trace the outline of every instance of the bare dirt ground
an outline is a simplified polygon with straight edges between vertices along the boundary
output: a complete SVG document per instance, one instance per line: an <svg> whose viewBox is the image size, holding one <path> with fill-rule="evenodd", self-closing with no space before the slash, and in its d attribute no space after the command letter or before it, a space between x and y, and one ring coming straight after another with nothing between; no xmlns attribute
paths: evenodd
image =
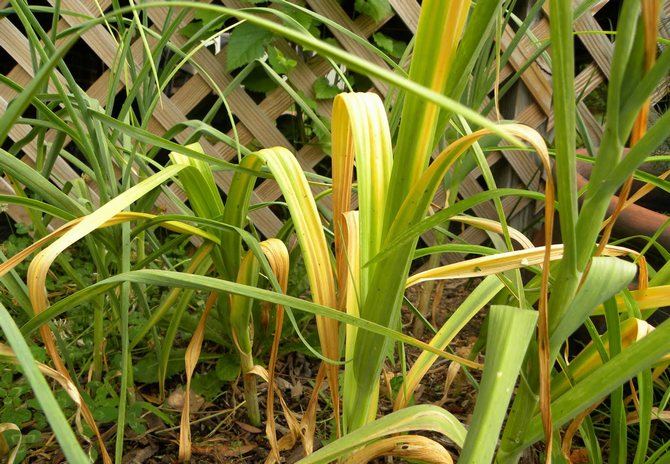
<svg viewBox="0 0 670 464"><path fill-rule="evenodd" d="M193 463L260 463L265 461L270 449L263 425L260 429L248 424L242 407L243 395L240 381L221 394L212 404L202 403L200 409L190 416L193 442ZM445 391L450 362L442 358L435 363L416 392L414 399L417 404L437 404L445 408L463 422L468 423L474 407L476 391L462 368ZM149 429L140 435L127 431L123 464L161 464L177 462L179 433L178 427L170 427L154 414L144 416ZM317 359L293 352L279 359L276 372L276 382L291 410L300 417L307 407L319 365ZM461 280L445 282L440 300L434 304L431 296L428 320L438 329L466 297L476 282ZM477 341L486 310L482 310L459 334L449 347L458 355L468 357ZM327 387L322 387L320 404L317 413L317 425L314 448L321 447L321 441L329 439L333 421ZM400 364L396 359L395 365L387 361L381 387L380 416L392 412L390 388L394 378L402 375ZM43 449L41 453L30 455L25 461L32 463L56 463L65 462L55 443ZM280 437L289 431L277 401L276 408L277 432ZM403 330L412 333L415 317L406 306L403 310ZM288 463L295 462L304 455L298 443L294 450L283 453L282 458ZM179 411L181 385L173 385L168 399ZM411 366L420 353L418 349L407 346L405 350L407 366ZM148 389L137 393L144 401L157 402L156 393ZM414 305L418 303L421 287L408 289L407 297ZM263 412L266 404L267 385L259 382L259 396ZM452 444L438 434L427 434L450 450L456 450ZM424 329L421 339L429 342L431 335L430 330ZM113 443L114 427L107 432L108 443ZM478 379L480 373L472 370L469 374ZM475 360L482 361L481 355L475 355Z"/></svg>

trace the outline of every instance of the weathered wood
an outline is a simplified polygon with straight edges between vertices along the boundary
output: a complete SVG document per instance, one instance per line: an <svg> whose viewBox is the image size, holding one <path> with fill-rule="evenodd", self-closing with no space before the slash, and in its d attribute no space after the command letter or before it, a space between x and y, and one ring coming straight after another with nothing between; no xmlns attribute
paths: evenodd
<svg viewBox="0 0 670 464"><path fill-rule="evenodd" d="M173 93L164 93L147 126L153 133L162 134L186 120L189 113L211 95L226 91L226 99L236 119L235 129L226 133L244 145L256 143L262 146L282 145L295 153L303 169L311 172L327 155L314 139L298 150L276 126L276 120L284 114L295 115L294 101L281 87L271 92L260 102L255 102L243 87L229 88L233 78L226 68L227 51L225 46L218 55L203 47L191 57L197 71ZM602 133L601 124L582 100L607 80L614 45L607 35L586 33L590 31L602 32L593 15L608 1L602 0L575 22L575 30L592 59L574 78L579 99L577 108L591 136L597 143ZM532 101L518 103L515 119L550 135L553 127L550 65L541 57L527 67L519 80L527 89ZM287 85L313 99L313 82L331 72L331 63L321 58L298 54L292 45L281 38L273 42L286 56L296 61L298 65L287 75ZM5 17L0 21L0 45L14 60L14 68L7 76L23 85L27 84L34 72L27 38ZM549 37L549 13L544 9L499 73L501 83L525 67L530 57ZM389 18L377 23L363 14L352 20L336 0L303 0L300 4L311 8L317 13L337 22L360 37L368 38L382 27ZM517 186L542 189L537 164L531 155L511 152L489 154L489 163L503 163L510 168ZM82 39L108 68L114 66L118 46L115 38L103 24L85 33ZM420 7L417 0L389 0L394 12L412 33L417 31ZM391 69L378 55L335 28L329 29L344 49L380 66ZM111 5L111 0L61 0L61 10L95 16ZM267 236L275 235L282 223L268 207L253 212L252 218L257 228ZM271 202L281 198L281 192L274 181L267 179L259 183L253 194L252 203ZM225 160L235 160L237 155L236 149L222 142L201 138L200 142L207 153ZM104 105L109 91L111 74L107 68L85 92ZM58 158L52 174L53 183L60 186L78 176L63 158ZM482 190L477 180L482 174L476 168L463 183L460 195L470 195ZM153 31L160 33L167 17L167 9L148 9ZM137 40L130 46L134 62L139 69L144 59L145 51L142 41ZM331 101L317 99L316 110L319 117L329 120L331 116ZM84 22L85 18L65 14L58 24L58 31ZM0 112L4 110L15 95L11 89L0 85ZM37 148L32 141L24 146L22 156L27 163L35 163ZM232 176L231 172L217 172L215 176L218 185L224 192L228 190ZM479 244L487 235L465 226L462 236ZM496 218L494 206L490 203L476 207L475 212L485 217ZM503 32L500 44L504 53L516 32L508 26ZM28 133L29 127L18 125L8 135L13 140L19 140ZM524 205L535 212L537 206L535 202L504 199L503 205ZM389 85L373 79L373 90L383 96L389 91ZM652 101L658 101L668 93L668 82L652 95ZM160 196L157 207L171 211L172 203L164 196ZM239 0L223 0L224 5L235 8L249 6ZM187 129L175 137L176 142L184 143L193 132ZM663 0L663 16L670 16L670 0ZM177 34L171 39L176 46L184 45L185 39ZM180 199L185 199L184 193L174 184L171 189ZM115 91L123 91L125 76L121 75ZM668 37L668 27L661 25L660 35ZM440 191L436 198L436 204L444 201L444 192ZM321 203L328 209L331 200L327 197ZM54 134L49 130L45 139L50 141ZM48 91L56 91L54 85L50 82ZM90 187L96 202L95 186ZM19 213L11 213L16 219L21 220ZM184 24L192 18L192 12L184 20ZM315 192L322 191L324 187L314 187Z"/></svg>

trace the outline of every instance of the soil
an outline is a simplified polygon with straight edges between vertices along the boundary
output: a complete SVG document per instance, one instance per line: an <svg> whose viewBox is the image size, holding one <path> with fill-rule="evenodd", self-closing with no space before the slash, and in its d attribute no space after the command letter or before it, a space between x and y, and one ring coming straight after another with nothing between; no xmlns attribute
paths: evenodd
<svg viewBox="0 0 670 464"><path fill-rule="evenodd" d="M201 409L192 415L193 463L263 463L270 450L263 425L259 428L247 424L244 409L239 406L243 400L241 381L224 392L213 404L203 404ZM448 391L444 390L450 361L442 359L436 362L415 394L416 404L440 404L463 422L468 423L474 407L475 390L461 368ZM125 447L123 464L161 464L177 462L179 435L178 427L169 427L155 415L144 416L149 426L146 433L138 435L127 429ZM300 417L307 407L319 365L317 359L293 352L277 360L276 381L291 410ZM433 315L427 318L438 329L465 298L477 282L466 280L445 282L441 300L435 305ZM459 334L450 346L458 355L468 357L478 338L486 310L477 315ZM322 386L321 399L317 413L317 427L315 439L315 449L321 446L321 440L329 436L332 423L332 411L327 403L328 390ZM382 381L379 410L381 415L391 413L392 405L387 386L393 377L401 376L400 363L392 366L387 360ZM40 464L66 462L53 442L38 454L29 455L25 462ZM285 463L295 462L303 456L301 447L298 443L292 451L281 453ZM288 431L279 406L276 401L277 430L279 438ZM411 332L414 322L413 314L405 307L403 311L403 324L405 332ZM173 385L169 399L179 411L179 395L183 393L181 386ZM411 366L420 353L419 349L406 345L407 366ZM264 411L268 385L259 382L260 409ZM438 434L427 434L451 451L457 451L454 445ZM413 304L417 304L421 287L408 289L407 297ZM139 391L145 401L154 402L158 399L153 391ZM113 443L114 427L105 434L108 443ZM429 342L431 332L425 329L422 339ZM480 373L472 370L471 375L477 377ZM483 358L479 355L474 359L481 362Z"/></svg>

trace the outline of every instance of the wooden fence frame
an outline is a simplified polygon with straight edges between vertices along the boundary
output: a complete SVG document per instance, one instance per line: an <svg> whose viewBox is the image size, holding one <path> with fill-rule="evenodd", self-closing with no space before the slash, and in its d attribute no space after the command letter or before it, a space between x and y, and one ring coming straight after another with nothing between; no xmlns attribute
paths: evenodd
<svg viewBox="0 0 670 464"><path fill-rule="evenodd" d="M254 140L267 147L280 145L293 150L305 171L311 171L326 156L317 145L307 144L298 151L275 126L275 120L293 106L293 100L281 87L271 92L257 105L241 86L231 91L227 98L233 113L239 121L236 130L242 145ZM203 48L192 57L195 62L212 80L205 79L202 73L193 74L172 96L163 95L162 104L155 110L149 129L159 135L187 119L186 115L216 87L225 88L233 78L225 68L225 50L217 55ZM604 34L578 34L579 39L593 59L575 78L577 94L583 96L576 106L594 140L597 144L602 134L602 126L582 100L608 78L614 43ZM541 56L527 67L520 78L530 97L527 104L516 109L515 120L550 134L554 123L551 111L551 80L549 64ZM0 45L17 63L7 76L21 85L26 85L34 74L28 40L6 17L0 20ZM330 71L330 64L319 57L304 61L286 41L280 39L275 43L285 55L297 61L296 67L288 75L288 82L296 90L312 97L314 82ZM316 12L335 21L361 37L369 37L391 17L377 23L367 16L360 16L353 20L344 12L336 0L306 0L306 5ZM489 164L508 163L514 178L526 188L542 189L537 165L527 157L508 152L489 154ZM106 27L99 25L85 33L82 39L107 67L112 65L116 52L116 42ZM525 37L515 49L508 64L500 73L500 83L524 67L538 44ZM416 0L390 0L394 12L412 33L417 30L420 8ZM60 8L95 17L101 6L104 10L111 4L111 0L63 0ZM281 226L281 221L267 207L251 214L255 225L265 236L274 236ZM379 57L336 29L331 29L342 48L379 65L388 67ZM281 195L275 181L265 180L254 190L252 203L276 201ZM575 32L602 31L594 16L608 1L604 0L574 22ZM60 187L79 176L64 159L58 159L51 180ZM200 141L206 153L227 160L236 158L235 150L221 142L213 144L202 137ZM86 90L89 96L101 101L106 95L110 74L107 70ZM462 183L460 195L469 197L483 190L477 180L481 173L476 169ZM540 42L549 36L548 12L546 8L532 28L532 35ZM526 207L535 214L539 206L529 201L508 198L502 202L508 213ZM481 230L465 226L460 237L470 243L480 243L488 238ZM4 110L16 94L8 87L0 86L0 112ZM36 157L36 145L32 142L21 149L24 162L34 164ZM148 14L155 26L163 23L167 13L165 9L149 9ZM491 218L497 215L491 203L474 207L476 215ZM30 128L23 125L15 125L8 136L15 141L26 136ZM218 171L215 178L220 188L227 192L232 174ZM14 220L26 222L27 216L20 207L10 206L5 209ZM330 118L330 102L319 99L317 109L319 116ZM84 19L73 16L62 16L59 27L73 26ZM501 44L503 52L509 45L514 33L509 26L503 33ZM131 48L138 65L143 55L142 43L138 40ZM373 81L375 91L384 97L389 89L385 82ZM225 6L236 8L249 6L238 0L222 0ZM164 197L157 202L166 212L174 212L171 203ZM0 178L0 193L13 194L11 186ZM658 89L651 100L661 99L668 90L667 85ZM670 0L663 0L663 14L670 17ZM177 142L184 142L190 134L186 130L175 137ZM177 46L186 39L175 35L173 39ZM183 199L183 193L173 184L172 190ZM667 38L667 27L660 31ZM444 194L438 194L438 204Z"/></svg>

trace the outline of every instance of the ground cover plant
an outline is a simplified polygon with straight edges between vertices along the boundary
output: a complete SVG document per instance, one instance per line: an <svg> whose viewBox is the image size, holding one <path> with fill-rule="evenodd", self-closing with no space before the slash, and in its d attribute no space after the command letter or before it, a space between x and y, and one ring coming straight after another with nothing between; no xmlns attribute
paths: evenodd
<svg viewBox="0 0 670 464"><path fill-rule="evenodd" d="M268 443L266 462L281 462L296 446L304 450L300 462L366 462L386 455L412 462L517 462L533 451L545 462L575 462L575 449L592 462L665 463L670 457L666 418L670 322L652 326L647 320L670 297L668 252L651 237L642 251L611 243L612 227L627 202L633 175L667 191L667 182L635 171L642 162L669 161L653 153L670 135L667 111L647 129L648 99L669 73L670 51L658 37L659 2L623 0L618 21L605 110L605 136L596 150L575 113L573 21L592 5L551 1L551 53L555 131L549 148L539 132L509 121L493 122L479 113L500 63L495 42L502 21L513 21L513 4L496 0L423 1L417 33L407 48L378 35L376 45L400 58L392 73L316 37L313 25L326 20L299 6L274 1L272 7L228 8L196 2L131 2L62 30L45 27L38 15L72 15L62 3L40 8L17 0L2 12L21 24L32 46L35 75L24 87L5 74L0 81L16 94L0 119L0 165L14 194L0 200L27 208L33 236L8 242L0 273L6 291L0 305L1 357L6 363L0 383L5 395L2 450L9 462L41 438L23 428L52 431L67 462L123 462L128 435L145 433L147 412L179 430L179 460L193 459L193 390L224 390L239 377L245 403L238 413L252 427L264 425ZM248 83L258 70L293 97L307 124L303 135L315 138L331 156L329 176L307 173L286 147L249 148L213 127L212 120L234 87ZM228 67L239 70L229 88L218 88L218 106L199 121L186 121L163 135L151 132L150 117L178 69L211 40L227 32L240 47L253 36L247 55L228 57ZM472 291L441 326L427 343L402 330L401 311L406 289L426 281L478 277ZM88 96L76 82L63 57L83 33L99 25L114 30L119 42L105 106ZM330 126L282 77L295 66L272 42L276 37L333 62L346 93L321 81L320 96L334 96ZM413 403L414 393L440 357L469 373L476 390L476 402L468 424L441 406ZM292 411L275 382L275 365L289 343L320 364L304 412ZM485 155L501 145L537 159L545 180L544 192L497 187ZM544 245L538 247L508 223L502 200L509 196L543 201ZM480 336L481 359L454 354L448 348L463 327L484 309L488 320ZM465 223L501 237L488 247L445 242L453 223ZM254 209L283 207L285 222L276 237L262 237L249 217ZM591 152L592 176L582 192L576 188L577 133ZM456 196L465 172L476 167L484 173L488 190L467 199ZM395 88L385 103L376 93L352 92L351 74L385 82ZM178 419L159 406L175 373L185 382ZM252 192L259 179L272 179L282 191L282 201L272 205L252 202ZM202 148L208 137L226 142L237 151L237 162L224 161ZM417 260L450 252L481 256L446 265L432 258L430 269L415 273ZM83 177L59 187L54 182L61 157L81 171ZM383 393L383 364L399 365L400 382ZM161 7L169 11L161 35L149 27L148 12ZM491 201L499 214L498 221L473 217L472 209ZM384 16L387 2L355 2L362 14ZM38 146L33 167L16 157L28 143ZM579 348L567 341L582 326L589 332L589 344ZM7 135L20 124L31 128L24 138L11 143ZM561 244L551 244L555 211L559 212ZM441 238L435 246L423 247L420 237L431 230ZM379 415L379 400L390 394L394 411ZM644 254L653 245L663 259L649 264ZM405 347L420 348L421 354L408 366ZM327 411L327 425L317 432L317 409ZM607 206L620 187L618 206L608 220ZM434 202L439 187L451 193L442 205ZM216 186L222 173L230 174L225 193ZM139 66L131 43L137 38L142 46ZM155 384L155 402L141 390ZM155 211L158 202L170 204L170 213ZM517 21L522 36L530 21ZM181 196L164 186L175 181ZM190 134L185 142L174 142L182 132ZM173 33L186 41L176 47ZM190 13L197 19L184 30ZM599 332L595 317L605 317ZM125 83L122 99L115 93Z"/></svg>

